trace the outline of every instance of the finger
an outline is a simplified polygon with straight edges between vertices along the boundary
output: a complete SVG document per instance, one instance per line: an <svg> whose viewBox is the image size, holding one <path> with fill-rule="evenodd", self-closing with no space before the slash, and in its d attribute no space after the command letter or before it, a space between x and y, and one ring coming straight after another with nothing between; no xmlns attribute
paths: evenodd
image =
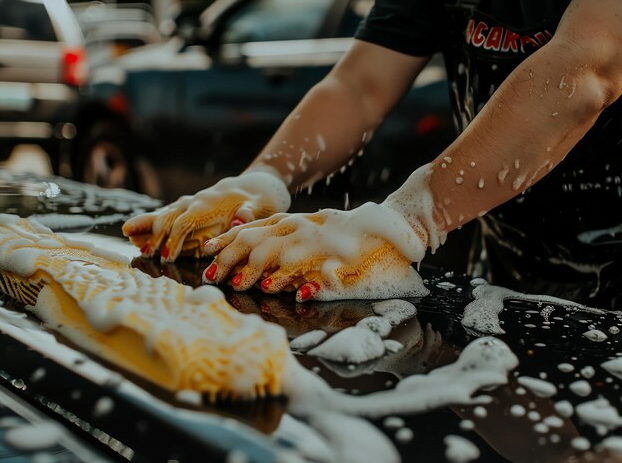
<svg viewBox="0 0 622 463"><path fill-rule="evenodd" d="M198 244L192 237L196 233L203 234L200 229L200 225L206 223L202 214L198 214L189 209L182 214L178 216L174 222L162 251L162 262L172 262L176 260L183 248L184 244L188 241L186 245L186 250ZM222 228L220 223L210 223L206 229L218 229Z"/></svg>
<svg viewBox="0 0 622 463"><path fill-rule="evenodd" d="M129 237L129 240L132 244L140 249L141 253L143 253L143 246L147 243L149 239L149 235L138 235L133 237Z"/></svg>
<svg viewBox="0 0 622 463"><path fill-rule="evenodd" d="M220 283L230 275L237 265L247 260L248 256L252 249L247 245L243 243L234 243L223 250L214 260L213 265L215 264L215 270L213 270L211 283ZM241 277L238 277L238 283ZM235 278L237 274L232 277Z"/></svg>
<svg viewBox="0 0 622 463"><path fill-rule="evenodd" d="M253 222L257 217L255 210L249 203L245 203L239 208L235 214L235 218L236 218L244 223Z"/></svg>
<svg viewBox="0 0 622 463"><path fill-rule="evenodd" d="M148 257L152 257L158 250L165 254L169 253L164 249L160 249L163 243L167 237L177 217L183 213L185 209L175 208L164 212L155 218L152 228L152 233L141 249L143 256Z"/></svg>
<svg viewBox="0 0 622 463"><path fill-rule="evenodd" d="M295 283L299 281L302 283L304 282L301 278L299 272L293 272L289 269L280 268L262 280L260 286L265 293L272 294L280 292L289 287L295 287Z"/></svg>
<svg viewBox="0 0 622 463"><path fill-rule="evenodd" d="M242 231L262 227L269 227L277 224L284 218L289 215L285 213L277 214L265 219L255 220L242 226L238 226L214 238L207 240L204 244L204 251L206 255L213 256L219 253L224 248L230 245L235 240Z"/></svg>
<svg viewBox="0 0 622 463"><path fill-rule="evenodd" d="M321 286L318 282L314 281L307 281L306 283L299 287L296 293L296 302L303 302L312 300L316 298L320 295L321 291Z"/></svg>
<svg viewBox="0 0 622 463"><path fill-rule="evenodd" d="M277 292L282 290L302 275L302 267L298 265L290 265L285 268L279 268L289 241L281 235L280 227L276 225L261 229L251 230L239 237L248 237L250 242L249 246L251 250L246 265L241 269L242 277L238 284L234 284L241 290L249 289L261 279L263 283L263 290L268 289L268 292ZM274 279L275 285L270 289L270 278ZM277 236L269 236L273 233ZM301 280L300 284L305 283ZM280 281L286 279L287 281Z"/></svg>
<svg viewBox="0 0 622 463"><path fill-rule="evenodd" d="M230 228L236 227L237 226L246 224L248 222L243 219L239 217L235 216L231 221L230 224Z"/></svg>
<svg viewBox="0 0 622 463"><path fill-rule="evenodd" d="M123 224L122 228L122 232L124 236L128 237L132 237L151 234L153 223L156 217L156 213L146 213L135 216L129 219Z"/></svg>

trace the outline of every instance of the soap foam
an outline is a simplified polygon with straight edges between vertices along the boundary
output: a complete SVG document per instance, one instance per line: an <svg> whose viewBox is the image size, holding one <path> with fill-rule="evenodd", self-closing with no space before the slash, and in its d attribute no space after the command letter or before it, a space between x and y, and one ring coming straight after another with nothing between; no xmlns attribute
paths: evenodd
<svg viewBox="0 0 622 463"><path fill-rule="evenodd" d="M563 306L570 309L586 311L592 313L604 314L604 312L598 309L591 308L574 302L546 295L530 295L514 291L501 287L488 284L479 284L479 281L477 286L473 288L472 293L475 299L468 304L465 308L462 320L462 324L467 330L473 334L487 334L498 335L506 333L500 326L498 317L504 307L503 301L510 299L539 303L549 303Z"/></svg>

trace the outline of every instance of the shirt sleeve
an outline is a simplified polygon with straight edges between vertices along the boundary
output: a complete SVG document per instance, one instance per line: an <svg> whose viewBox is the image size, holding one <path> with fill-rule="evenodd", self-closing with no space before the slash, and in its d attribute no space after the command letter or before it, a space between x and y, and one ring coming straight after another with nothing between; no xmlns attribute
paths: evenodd
<svg viewBox="0 0 622 463"><path fill-rule="evenodd" d="M442 34L446 32L443 2L439 0L376 0L366 19L362 21L355 34L355 38L388 48L401 53L417 56L428 56L440 51L443 45Z"/></svg>

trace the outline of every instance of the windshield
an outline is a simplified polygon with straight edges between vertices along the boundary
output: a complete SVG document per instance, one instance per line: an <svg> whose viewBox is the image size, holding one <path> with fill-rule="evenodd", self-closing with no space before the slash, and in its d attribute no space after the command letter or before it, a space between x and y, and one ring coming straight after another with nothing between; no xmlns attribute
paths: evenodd
<svg viewBox="0 0 622 463"><path fill-rule="evenodd" d="M261 41L292 40L308 39L313 38L321 26L332 3L332 0L257 0L245 6L229 19L222 37L222 43L237 43Z"/></svg>
<svg viewBox="0 0 622 463"><path fill-rule="evenodd" d="M19 0L0 0L0 39L32 40L37 41L58 41L45 6L41 3Z"/></svg>

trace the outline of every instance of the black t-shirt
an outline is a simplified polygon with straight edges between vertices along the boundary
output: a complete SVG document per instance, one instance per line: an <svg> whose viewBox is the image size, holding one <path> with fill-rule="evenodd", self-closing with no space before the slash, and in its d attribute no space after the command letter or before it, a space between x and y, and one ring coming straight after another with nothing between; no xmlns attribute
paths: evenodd
<svg viewBox="0 0 622 463"><path fill-rule="evenodd" d="M524 193L491 211L480 220L481 245L485 253L488 280L522 291L547 293L606 308L622 308L622 101L618 101L605 110L594 126L563 161L547 176ZM447 69L450 93L457 127L463 131L510 72L528 56L550 40L570 0L417 0L376 0L374 7L357 32L356 37L410 55L427 56L439 52L443 54Z"/></svg>

